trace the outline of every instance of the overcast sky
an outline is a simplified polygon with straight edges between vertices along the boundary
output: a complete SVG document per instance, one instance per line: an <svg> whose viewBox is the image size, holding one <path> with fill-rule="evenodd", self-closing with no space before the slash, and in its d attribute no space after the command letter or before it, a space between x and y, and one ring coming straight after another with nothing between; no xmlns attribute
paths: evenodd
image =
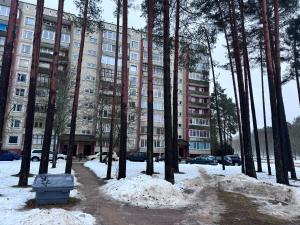
<svg viewBox="0 0 300 225"><path fill-rule="evenodd" d="M294 80L283 86L283 94L285 105L287 120L291 123L294 119L294 118L300 115L300 110L298 101L297 97L297 93L296 84ZM262 104L261 85L261 81L259 69L252 68L252 75L253 89L257 113L258 126L259 128L263 127ZM231 76L229 71L225 71L217 68L218 80L223 88L226 88L226 92L229 96L234 97ZM102 0L103 10L103 15L102 17L104 21L113 23L117 22L113 15L115 5L113 0ZM134 7L136 8L129 11L129 27L140 28L144 27L145 23L144 19L140 17L140 12L138 7ZM225 57L226 50L223 46L225 42L222 35L220 35L219 40L213 54L214 60L218 61L220 64L227 63L227 59ZM267 121L268 125L271 125L270 107L269 100L267 81L265 76L266 97L267 117ZM75 13L77 10L73 3L73 0L65 0L65 11ZM58 0L45 0L45 5L50 8L57 9ZM35 4L37 0L23 0L23 1ZM139 0L134 0L136 6L143 1ZM284 66L282 72L284 74Z"/></svg>

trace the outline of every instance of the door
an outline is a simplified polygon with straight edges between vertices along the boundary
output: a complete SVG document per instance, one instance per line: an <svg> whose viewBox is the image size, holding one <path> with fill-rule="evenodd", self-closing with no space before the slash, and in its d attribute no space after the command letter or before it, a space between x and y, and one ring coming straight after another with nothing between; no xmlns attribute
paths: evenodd
<svg viewBox="0 0 300 225"><path fill-rule="evenodd" d="M84 145L84 155L86 156L91 155L92 151L92 146L90 145Z"/></svg>

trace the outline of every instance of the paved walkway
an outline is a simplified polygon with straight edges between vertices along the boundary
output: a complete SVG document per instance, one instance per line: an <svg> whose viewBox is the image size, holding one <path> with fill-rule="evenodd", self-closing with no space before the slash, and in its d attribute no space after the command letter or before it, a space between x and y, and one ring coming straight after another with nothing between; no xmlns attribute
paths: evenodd
<svg viewBox="0 0 300 225"><path fill-rule="evenodd" d="M97 225L211 225L215 224L222 225L295 225L300 223L292 223L285 221L279 220L273 217L264 215L257 211L257 205L244 196L225 192L220 192L211 188L200 192L197 201L197 205L192 208L187 208L178 210L172 209L148 209L131 206L127 204L121 204L104 198L99 191L99 187L104 184L103 180L99 179L96 175L80 163L74 163L73 166L79 183L82 183L78 188L81 194L85 197L76 208L92 215L96 218ZM207 176L204 182L208 182L211 177ZM206 210L209 206L212 210ZM216 212L224 212L220 215ZM209 211L209 213L203 213Z"/></svg>

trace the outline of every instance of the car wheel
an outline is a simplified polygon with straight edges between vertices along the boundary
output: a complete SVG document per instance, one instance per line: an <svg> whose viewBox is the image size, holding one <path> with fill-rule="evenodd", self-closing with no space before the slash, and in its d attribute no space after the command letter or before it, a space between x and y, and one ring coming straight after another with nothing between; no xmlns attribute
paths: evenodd
<svg viewBox="0 0 300 225"><path fill-rule="evenodd" d="M56 159L63 159L65 158L59 157Z"/></svg>
<svg viewBox="0 0 300 225"><path fill-rule="evenodd" d="M33 156L32 161L36 162L40 161L38 157L34 157Z"/></svg>

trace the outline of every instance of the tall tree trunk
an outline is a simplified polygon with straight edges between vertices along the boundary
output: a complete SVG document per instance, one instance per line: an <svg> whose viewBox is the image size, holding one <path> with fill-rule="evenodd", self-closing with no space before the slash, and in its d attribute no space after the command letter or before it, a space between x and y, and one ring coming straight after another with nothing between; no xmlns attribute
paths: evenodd
<svg viewBox="0 0 300 225"><path fill-rule="evenodd" d="M252 117L253 127L254 133L255 145L257 161L257 172L262 172L261 156L259 140L258 133L257 123L255 106L253 93L251 75L249 60L248 53L247 45L248 46L246 34L244 19L244 5L243 0L239 0L239 4L241 16L241 22L243 45L243 56L244 60L245 76L247 76L248 80L248 84L250 93L250 98ZM246 91L248 91L248 87L246 85Z"/></svg>
<svg viewBox="0 0 300 225"><path fill-rule="evenodd" d="M300 90L299 73L299 69L298 71L299 65L299 61L298 63L299 58L299 54L296 47L297 46L296 43L297 41L296 36L296 32L297 32L295 29L293 48L293 52L295 72L295 77L297 88L298 98L299 104L300 106ZM0 147L1 149L1 145Z"/></svg>
<svg viewBox="0 0 300 225"><path fill-rule="evenodd" d="M116 107L116 99L117 87L118 67L119 48L119 44L120 16L121 4L121 0L118 0L117 5L117 24L116 37L116 41L115 46L116 44L115 55L114 75L113 89L112 106L110 133L109 143L108 162L107 172L106 179L111 179L112 159L115 135Z"/></svg>
<svg viewBox="0 0 300 225"><path fill-rule="evenodd" d="M235 103L237 115L237 119L239 132L240 150L241 154L241 163L242 173L245 173L245 163L244 158L243 141L243 137L241 125L241 119L240 114L239 103L238 99L236 83L234 73L234 67L231 54L230 48L227 31L224 19L224 15L219 3L219 1L217 0L217 3L219 11L222 17L222 27L223 29L226 42L226 47L227 49L230 66L231 73L232 77L233 86L235 99Z"/></svg>
<svg viewBox="0 0 300 225"><path fill-rule="evenodd" d="M88 15L88 0L84 0L83 24L82 26L81 33L81 37L79 53L77 67L76 81L75 88L73 103L72 109L71 124L69 139L69 142L67 154L67 159L65 171L66 174L71 174L72 165L72 161L74 146L75 139L76 123L78 104L79 96L80 84L81 74L81 70L83 54L85 38L85 34L87 26L88 18L87 13Z"/></svg>
<svg viewBox="0 0 300 225"><path fill-rule="evenodd" d="M272 54L271 43L270 39L269 24L267 14L267 5L266 0L262 0L261 4L262 12L263 23L264 39L265 51L268 76L270 99L272 118L273 142L274 140L274 154L275 160L276 178L278 183L287 184L289 183L288 179L287 172L284 168L285 166L282 160L282 151L281 153L282 144L280 139L280 135L279 131L280 127L278 123L279 115L277 109L277 102L275 84L275 76L276 76L273 65Z"/></svg>
<svg viewBox="0 0 300 225"><path fill-rule="evenodd" d="M128 19L128 0L123 0L123 15L122 38L122 82L121 105L121 118L120 141L120 151L119 166L119 170L118 179L125 178L126 176L126 164L127 142L127 118L128 96L128 79L127 58L128 58L127 53L127 47Z"/></svg>
<svg viewBox="0 0 300 225"><path fill-rule="evenodd" d="M154 7L154 2L153 0L149 0L148 3L148 22L147 26L148 30L147 34L148 44L148 76L147 97L147 161L146 174L148 175L152 175L153 173L153 64L152 59L153 53L152 49L153 43L153 29L154 11L153 13Z"/></svg>
<svg viewBox="0 0 300 225"><path fill-rule="evenodd" d="M55 134L55 139L54 146L53 155L52 168L56 168L57 158L57 156L59 151L60 139L60 135L56 133Z"/></svg>
<svg viewBox="0 0 300 225"><path fill-rule="evenodd" d="M44 174L48 173L48 169L49 155L51 143L53 124L54 120L55 108L56 97L57 87L57 78L59 62L59 57L61 38L62 21L63 17L64 0L59 0L58 6L57 21L55 35L54 51L53 55L53 59L51 67L51 73L50 88L48 102L46 121L44 134L44 138L42 147L41 162L40 160L39 174Z"/></svg>
<svg viewBox="0 0 300 225"><path fill-rule="evenodd" d="M282 93L281 70L280 46L280 30L279 32L280 27L279 20L280 20L279 15L279 0L275 0L274 3L275 30L275 61L274 59L276 75L275 78L275 82L278 105L277 104L279 114L280 130L281 137L282 141L282 148L283 164L288 166L284 166L284 169L290 171L291 173L291 178L296 179L297 179L292 152L288 128L286 120L285 108L284 106ZM287 174L288 176L288 171Z"/></svg>
<svg viewBox="0 0 300 225"><path fill-rule="evenodd" d="M238 38L237 24L235 11L235 7L234 2L230 0L229 5L230 10L232 35L234 52L235 61L237 73L240 99L240 103L242 123L243 139L245 159L245 163L246 175L256 178L256 173L252 154L251 139L250 123L249 112L249 107L248 100L245 93L242 67L241 63L240 50Z"/></svg>
<svg viewBox="0 0 300 225"><path fill-rule="evenodd" d="M269 175L273 174L271 172L270 160L269 153L269 151L268 139L267 132L266 117L265 102L264 85L264 74L263 61L262 42L260 45L260 60L261 72L261 76L262 94L263 110L264 128L265 144L267 160L268 174Z"/></svg>
<svg viewBox="0 0 300 225"><path fill-rule="evenodd" d="M141 128L141 118L142 112L141 114L142 109L141 107L143 95L142 96L143 84L143 79L144 75L143 70L144 50L144 44L143 33L141 33L140 56L139 75L138 95L138 99L137 114L137 121L136 136L135 151L138 152L139 152L140 148Z"/></svg>
<svg viewBox="0 0 300 225"><path fill-rule="evenodd" d="M29 89L28 98L26 117L25 130L25 136L22 155L22 160L20 172L19 182L18 186L27 186L28 182L28 177L30 169L30 162L31 152L32 138L34 119L35 107L36 93L35 95L36 89L37 77L38 73L38 69L40 54L40 49L42 29L43 16L44 6L44 0L42 0L37 2L36 11L35 24L33 46L34 46L32 54L32 58Z"/></svg>
<svg viewBox="0 0 300 225"><path fill-rule="evenodd" d="M189 85L190 61L190 53L189 46L188 44L185 48L184 52L185 56L184 60L185 60L184 66L185 74L186 86L185 88L186 94L185 98L186 104L185 112L186 114L185 118L186 130L185 134L186 138L186 142L189 143L189 140L190 142L189 133L189 116L190 96ZM184 155L184 157L188 157L189 155L189 150L190 149L187 149L186 155ZM188 145L188 147L189 148L189 144Z"/></svg>
<svg viewBox="0 0 300 225"><path fill-rule="evenodd" d="M174 173L179 173L178 152L178 78L179 58L179 39L180 19L180 0L176 0L176 17L175 32L174 61L174 67L173 88L173 132L172 145L174 153L173 162Z"/></svg>
<svg viewBox="0 0 300 225"><path fill-rule="evenodd" d="M163 60L164 82L164 112L165 134L165 179L169 182L174 183L174 170L172 164L173 153L172 150L172 124L171 105L170 70L170 44L171 46L170 37L170 31L169 4L169 0L163 0Z"/></svg>
<svg viewBox="0 0 300 225"><path fill-rule="evenodd" d="M17 20L17 17L19 1L17 0L12 0L11 3L9 18L7 30L7 34L4 47L4 52L2 58L2 64L0 78L0 150L1 152L3 142L3 138L5 119L6 108L8 91L9 85L9 81L11 69L13 53L15 36Z"/></svg>
<svg viewBox="0 0 300 225"><path fill-rule="evenodd" d="M222 131L221 118L220 110L219 105L219 100L218 96L217 85L215 75L214 66L212 56L210 41L208 31L205 31L206 38L208 49L210 61L212 71L214 88L214 92L216 99L216 103L217 119L218 129L219 135L220 145L222 160L222 169L225 170L224 155L224 147Z"/></svg>

